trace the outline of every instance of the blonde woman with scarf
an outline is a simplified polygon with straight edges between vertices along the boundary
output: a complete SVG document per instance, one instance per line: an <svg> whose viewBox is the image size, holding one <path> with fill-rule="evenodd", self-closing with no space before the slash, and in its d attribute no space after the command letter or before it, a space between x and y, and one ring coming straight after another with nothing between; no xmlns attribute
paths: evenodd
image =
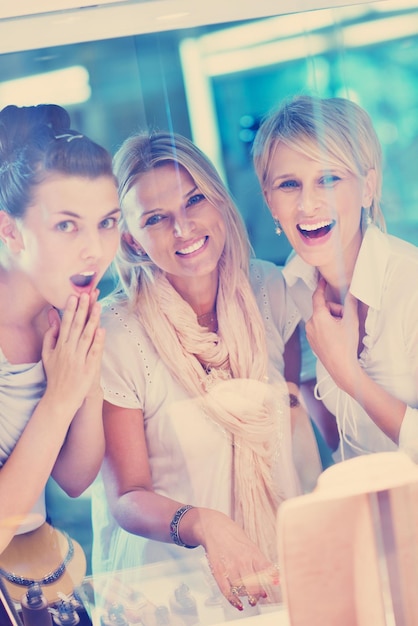
<svg viewBox="0 0 418 626"><path fill-rule="evenodd" d="M101 476L93 495L93 570L107 572L191 554L186 548L200 546L222 593L238 611L267 596L266 587L278 582L275 525L277 509L285 498L299 493L291 455L288 390L282 376L295 368L283 353L292 353L298 316L293 302L287 298L280 269L270 263L250 259L250 246L241 218L213 165L188 139L164 132L138 134L126 140L114 159L123 216L121 250L116 263L124 290L116 294L104 310L103 321L107 334L103 371L106 454Z"/></svg>

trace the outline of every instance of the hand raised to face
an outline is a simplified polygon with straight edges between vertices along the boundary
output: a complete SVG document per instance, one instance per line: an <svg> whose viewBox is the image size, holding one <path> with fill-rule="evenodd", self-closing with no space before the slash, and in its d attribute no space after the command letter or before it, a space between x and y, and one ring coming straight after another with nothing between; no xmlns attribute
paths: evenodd
<svg viewBox="0 0 418 626"><path fill-rule="evenodd" d="M97 301L97 291L90 294L82 294L79 299L75 295L69 298L61 320L55 310L49 312L50 329L45 334L42 354L42 358L47 378L47 389L46 394L57 402L73 408L74 415L91 389L99 381L101 360L103 351L105 330L99 327L101 307Z"/></svg>

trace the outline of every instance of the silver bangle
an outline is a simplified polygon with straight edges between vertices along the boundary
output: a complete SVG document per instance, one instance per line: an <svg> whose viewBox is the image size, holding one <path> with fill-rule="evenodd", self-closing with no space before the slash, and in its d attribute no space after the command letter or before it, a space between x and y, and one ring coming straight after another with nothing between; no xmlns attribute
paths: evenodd
<svg viewBox="0 0 418 626"><path fill-rule="evenodd" d="M181 520L185 513L194 507L191 505L184 505L178 509L175 513L170 523L170 536L172 540L176 545L190 549L197 547L198 546L191 546L184 543L181 539L179 535L179 524Z"/></svg>

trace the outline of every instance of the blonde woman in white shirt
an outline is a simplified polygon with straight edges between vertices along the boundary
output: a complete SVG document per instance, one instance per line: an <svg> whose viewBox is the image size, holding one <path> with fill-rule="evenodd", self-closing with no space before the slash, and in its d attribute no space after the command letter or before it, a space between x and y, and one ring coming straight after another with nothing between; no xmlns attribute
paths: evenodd
<svg viewBox="0 0 418 626"><path fill-rule="evenodd" d="M108 336L103 365L105 449L105 463L93 495L93 571L114 571L206 552L217 586L238 611L267 596L266 587L277 581L276 558L276 514L282 500L299 492L292 460L288 391L282 374L289 376L284 354L292 341L299 318L296 306L287 296L281 271L271 263L250 259L250 247L242 219L214 167L193 143L181 136L162 131L140 133L127 139L114 157L123 217L121 225L122 245L116 262L125 290L105 309L102 320ZM192 554L184 547L198 547Z"/></svg>
<svg viewBox="0 0 418 626"><path fill-rule="evenodd" d="M418 461L418 248L386 233L380 205L382 177L381 147L369 116L361 107L346 99L299 96L285 103L262 122L254 144L254 164L266 200L278 230L283 229L296 253L284 270L286 281L305 321L308 340L317 357L317 395L335 416L340 434L340 443L335 459L342 459L366 453L403 449Z"/></svg>

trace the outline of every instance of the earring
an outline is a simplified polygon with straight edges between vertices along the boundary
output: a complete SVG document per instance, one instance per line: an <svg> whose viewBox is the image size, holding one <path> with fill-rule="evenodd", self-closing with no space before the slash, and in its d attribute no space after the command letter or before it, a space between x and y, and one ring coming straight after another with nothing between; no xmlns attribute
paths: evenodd
<svg viewBox="0 0 418 626"><path fill-rule="evenodd" d="M373 205L372 205L368 208L366 208L362 207L362 219L363 223L366 227L370 225L373 222L371 214Z"/></svg>
<svg viewBox="0 0 418 626"><path fill-rule="evenodd" d="M275 218L273 219L275 227L275 231L276 235L280 236L281 235L283 231L280 223L278 219Z"/></svg>

